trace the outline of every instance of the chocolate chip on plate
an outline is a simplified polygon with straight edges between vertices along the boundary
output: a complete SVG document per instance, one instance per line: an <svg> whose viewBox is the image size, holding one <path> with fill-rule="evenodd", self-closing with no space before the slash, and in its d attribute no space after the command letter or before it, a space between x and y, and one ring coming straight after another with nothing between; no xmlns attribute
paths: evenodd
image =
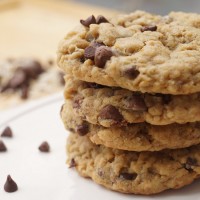
<svg viewBox="0 0 200 200"><path fill-rule="evenodd" d="M135 79L139 74L140 73L137 69L135 65L132 66L128 68L123 71L123 75L129 79Z"/></svg>
<svg viewBox="0 0 200 200"><path fill-rule="evenodd" d="M77 126L76 130L79 135L82 136L86 135L89 131L89 128L87 123L83 123L83 124Z"/></svg>
<svg viewBox="0 0 200 200"><path fill-rule="evenodd" d="M50 147L48 143L49 142L44 141L46 142L44 142L40 145L38 149L42 152L49 152L50 151Z"/></svg>
<svg viewBox="0 0 200 200"><path fill-rule="evenodd" d="M137 174L135 173L128 173L124 172L119 174L121 175L119 176L121 179L130 180L135 180L137 176Z"/></svg>
<svg viewBox="0 0 200 200"><path fill-rule="evenodd" d="M141 28L141 32L150 31L156 31L157 30L157 26L146 26Z"/></svg>
<svg viewBox="0 0 200 200"><path fill-rule="evenodd" d="M3 141L0 140L0 152L6 152L7 150L7 149Z"/></svg>
<svg viewBox="0 0 200 200"><path fill-rule="evenodd" d="M123 117L117 108L112 105L106 105L100 112L99 116L101 119L108 120L113 120L115 122L121 122L123 119Z"/></svg>
<svg viewBox="0 0 200 200"><path fill-rule="evenodd" d="M1 135L1 137L13 137L13 133L10 127L8 125L3 131Z"/></svg>
<svg viewBox="0 0 200 200"><path fill-rule="evenodd" d="M87 27L88 27L92 24L96 24L96 20L94 16L93 15L89 16L86 20L82 20L81 18L80 22L81 24Z"/></svg>
<svg viewBox="0 0 200 200"><path fill-rule="evenodd" d="M98 17L97 15L96 23L98 24L105 23L109 23L109 22L104 16L100 15Z"/></svg>
<svg viewBox="0 0 200 200"><path fill-rule="evenodd" d="M110 48L105 46L100 46L100 47L96 49L95 54L95 59L94 57L95 65L98 67L103 68L108 60L110 60L110 59L113 55L113 54Z"/></svg>
<svg viewBox="0 0 200 200"><path fill-rule="evenodd" d="M8 175L7 178L6 183L4 185L4 190L9 193L10 193L14 192L18 190L18 187L14 180L12 179L10 175Z"/></svg>

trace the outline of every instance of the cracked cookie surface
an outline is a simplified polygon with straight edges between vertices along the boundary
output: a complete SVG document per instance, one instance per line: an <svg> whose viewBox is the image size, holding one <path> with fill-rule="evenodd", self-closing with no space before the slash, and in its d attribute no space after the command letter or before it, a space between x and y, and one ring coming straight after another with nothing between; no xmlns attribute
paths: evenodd
<svg viewBox="0 0 200 200"><path fill-rule="evenodd" d="M183 124L189 122L193 122L200 121L200 93L196 93L188 95L175 95L153 94L144 94L137 92L133 92L125 89L109 87L93 83L84 82L73 78L69 76L64 77L66 81L65 92L65 98L70 99L73 103L73 109L76 114L84 119L89 122L93 124L101 125L105 127L118 126L123 126L130 123L134 123L147 122L154 125L165 125L175 123Z"/></svg>
<svg viewBox="0 0 200 200"><path fill-rule="evenodd" d="M87 24L87 27L81 24L76 28L66 35L59 45L58 54L58 65L67 73L81 80L98 83L103 85L120 87L135 91L151 93L178 94L188 94L200 91L200 15L196 14L179 12L173 12L166 16L155 15L140 11L135 12L127 15L120 15L115 17L107 22Z"/></svg>
<svg viewBox="0 0 200 200"><path fill-rule="evenodd" d="M168 189L177 189L193 182L200 174L200 147L199 145L183 149L175 150L168 150L157 152L131 152L112 149L99 145L97 146L91 143L88 137L82 137L75 134L70 134L67 147L68 157L68 162L71 167L75 167L81 176L92 178L95 182L104 186L109 189L125 193L145 194L146 195L158 193Z"/></svg>
<svg viewBox="0 0 200 200"><path fill-rule="evenodd" d="M64 124L67 129L80 135L85 137L86 134L92 142L98 145L100 144L112 148L125 150L132 151L159 151L166 148L171 149L175 149L187 147L193 145L200 144L200 123L189 123L181 125L179 124L172 124L164 126L158 126L152 125L145 123L138 123L120 127L115 126L107 128L102 126L92 124L85 121L80 117L73 113L73 110L70 102L68 101L62 106L61 116Z"/></svg>

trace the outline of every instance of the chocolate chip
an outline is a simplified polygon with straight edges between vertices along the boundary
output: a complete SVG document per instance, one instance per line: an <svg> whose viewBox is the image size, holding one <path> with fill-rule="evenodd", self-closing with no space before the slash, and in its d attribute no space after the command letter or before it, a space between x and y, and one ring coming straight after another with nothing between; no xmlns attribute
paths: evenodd
<svg viewBox="0 0 200 200"><path fill-rule="evenodd" d="M94 59L96 48L92 46L88 46L85 50L84 52L84 56L87 60L88 59L94 60Z"/></svg>
<svg viewBox="0 0 200 200"><path fill-rule="evenodd" d="M89 131L89 127L87 123L83 123L83 124L77 126L76 130L79 135L82 136L86 135Z"/></svg>
<svg viewBox="0 0 200 200"><path fill-rule="evenodd" d="M21 98L23 99L27 99L28 98L29 90L29 89L28 85L24 85L23 87L22 85L21 94Z"/></svg>
<svg viewBox="0 0 200 200"><path fill-rule="evenodd" d="M148 31L156 31L157 30L157 26L146 26L141 28L141 32Z"/></svg>
<svg viewBox="0 0 200 200"><path fill-rule="evenodd" d="M69 168L71 168L76 167L76 163L73 157L70 162Z"/></svg>
<svg viewBox="0 0 200 200"><path fill-rule="evenodd" d="M13 134L11 129L8 125L8 127L6 127L3 131L1 135L1 137L13 137Z"/></svg>
<svg viewBox="0 0 200 200"><path fill-rule="evenodd" d="M131 97L126 99L127 103L127 107L132 110L137 111L146 111L147 109L147 107L144 101L144 100L141 95L132 95Z"/></svg>
<svg viewBox="0 0 200 200"><path fill-rule="evenodd" d="M40 145L38 149L42 152L49 152L50 151L50 147L48 143L46 141L44 142Z"/></svg>
<svg viewBox="0 0 200 200"><path fill-rule="evenodd" d="M133 66L128 68L123 71L123 75L129 79L135 79L139 74L140 73L137 69L135 65Z"/></svg>
<svg viewBox="0 0 200 200"><path fill-rule="evenodd" d="M4 190L9 193L10 193L14 192L18 190L18 187L14 180L12 179L10 175L8 175L7 178L6 183L4 185Z"/></svg>
<svg viewBox="0 0 200 200"><path fill-rule="evenodd" d="M123 119L123 117L117 108L111 105L106 105L100 112L99 116L101 119L108 120L113 120L115 122L121 122Z"/></svg>
<svg viewBox="0 0 200 200"><path fill-rule="evenodd" d="M78 109L81 107L81 104L83 100L83 97L79 96L75 96L75 98L74 98L72 103L72 107Z"/></svg>
<svg viewBox="0 0 200 200"><path fill-rule="evenodd" d="M130 180L135 180L137 178L137 174L135 173L128 173L124 172L119 174L121 175L119 176L121 179Z"/></svg>
<svg viewBox="0 0 200 200"><path fill-rule="evenodd" d="M96 24L96 20L94 16L92 15L85 20L80 20L80 23L85 26L88 27L92 24Z"/></svg>
<svg viewBox="0 0 200 200"><path fill-rule="evenodd" d="M0 140L0 152L6 152L7 150L7 149L4 143L2 143L4 142Z"/></svg>
<svg viewBox="0 0 200 200"><path fill-rule="evenodd" d="M110 60L110 59L113 55L113 54L110 48L105 46L100 46L100 47L96 49L94 61L95 61L95 65L98 67L103 68L108 60Z"/></svg>
<svg viewBox="0 0 200 200"><path fill-rule="evenodd" d="M105 23L109 23L109 22L104 16L100 15L98 17L97 15L96 23L98 24Z"/></svg>

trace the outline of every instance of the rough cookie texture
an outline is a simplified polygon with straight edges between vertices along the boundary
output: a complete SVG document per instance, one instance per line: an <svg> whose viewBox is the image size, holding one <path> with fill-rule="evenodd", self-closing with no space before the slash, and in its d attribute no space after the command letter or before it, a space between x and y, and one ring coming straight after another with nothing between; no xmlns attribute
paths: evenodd
<svg viewBox="0 0 200 200"><path fill-rule="evenodd" d="M117 88L113 88L107 87L93 83L89 83L85 82L66 76L65 78L66 82L65 91L65 98L73 101L73 109L76 114L92 124L96 124L101 125L107 127L114 126L124 126L125 124L132 123L147 122L154 125L165 125L173 123L177 123L182 124L189 122L193 122L200 121L200 93L196 93L188 95L175 95L153 94L147 94L149 93L142 94L138 92L133 92L125 89ZM120 121L113 118L116 117L116 113L113 113L113 115L109 117L105 117L105 110L111 115L110 110L105 108L113 106L119 113L118 116L121 115ZM102 113L104 113L104 117L102 117Z"/></svg>
<svg viewBox="0 0 200 200"><path fill-rule="evenodd" d="M90 82L95 82L102 85L122 87L134 91L153 93L176 94L185 94L194 93L200 91L200 15L180 12L173 12L166 16L153 15L142 11L137 11L128 15L123 15L117 16L107 21L111 23L90 24L88 28L80 24L80 25L72 31L67 34L59 46L58 53L58 64L66 73L70 74L79 79ZM95 63L93 59L84 58L85 49L94 41L103 44L111 49L113 56L106 60L105 66L98 67Z"/></svg>
<svg viewBox="0 0 200 200"><path fill-rule="evenodd" d="M97 146L91 143L87 137L81 137L76 134L70 134L67 147L68 155L68 163L77 169L81 176L92 178L95 182L104 186L109 189L125 193L145 194L145 195L158 193L168 189L177 189L193 182L200 174L200 145L178 150L167 150L159 152L131 152L107 148L101 145Z"/></svg>
<svg viewBox="0 0 200 200"><path fill-rule="evenodd" d="M65 126L69 130L76 133L82 136L87 135L93 143L97 144L97 145L101 144L108 147L125 150L132 151L159 151L166 148L173 149L188 147L200 143L200 122L193 123L189 123L181 125L179 124L172 124L164 126L158 126L152 125L145 123L138 123L120 127L114 126L107 128L98 125L94 125L89 123L85 121L74 113L71 105L68 100L63 107L61 114L62 119Z"/></svg>

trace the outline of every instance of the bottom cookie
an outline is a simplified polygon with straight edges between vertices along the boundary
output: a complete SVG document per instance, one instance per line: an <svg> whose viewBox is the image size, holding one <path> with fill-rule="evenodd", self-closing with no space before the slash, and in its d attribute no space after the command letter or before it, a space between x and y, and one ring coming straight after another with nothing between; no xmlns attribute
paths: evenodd
<svg viewBox="0 0 200 200"><path fill-rule="evenodd" d="M108 148L101 145L95 145L86 137L81 137L77 134L70 134L67 145L68 161L70 167L75 167L81 176L92 178L95 182L108 188L119 192L126 193L142 194L146 195L158 193L168 189L177 189L189 184L199 177L200 173L200 145L193 146L188 148L175 150L166 150L158 152L132 152Z"/></svg>

